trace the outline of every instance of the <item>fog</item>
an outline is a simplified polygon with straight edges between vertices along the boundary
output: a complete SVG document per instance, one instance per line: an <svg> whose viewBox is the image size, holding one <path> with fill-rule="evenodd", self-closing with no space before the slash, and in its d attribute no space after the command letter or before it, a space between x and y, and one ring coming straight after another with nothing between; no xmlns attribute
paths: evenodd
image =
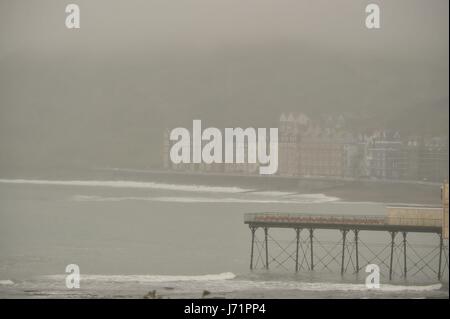
<svg viewBox="0 0 450 319"><path fill-rule="evenodd" d="M207 125L219 127L276 127L281 112L303 112L312 116L319 114L353 114L361 117L358 128L392 128L405 134L448 135L449 96L448 91L448 1L377 1L381 9L381 30L368 30L365 26L365 7L370 1L223 0L155 1L75 1L81 8L81 29L72 31L65 27L65 1L16 1L0 0L0 175L16 171L81 167L121 167L148 168L160 165L163 129L181 125L190 126L193 119L200 119Z"/></svg>

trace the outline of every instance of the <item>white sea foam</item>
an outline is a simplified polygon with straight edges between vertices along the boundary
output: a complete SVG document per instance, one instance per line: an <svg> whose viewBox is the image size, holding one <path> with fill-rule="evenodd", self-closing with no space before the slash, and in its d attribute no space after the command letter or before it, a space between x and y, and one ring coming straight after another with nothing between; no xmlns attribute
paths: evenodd
<svg viewBox="0 0 450 319"><path fill-rule="evenodd" d="M337 197L328 196L324 194L320 193L318 194L300 194L290 195L289 198L310 199L313 201L320 202L320 203L325 202L333 202L338 201L341 199Z"/></svg>
<svg viewBox="0 0 450 319"><path fill-rule="evenodd" d="M307 283L301 282L271 282L267 281L263 282L249 281L245 284L252 287L256 282L259 288L268 289L289 289L307 291L345 291L388 292L398 292L411 291L418 292L438 290L443 286L441 284L423 285L401 285L383 284L377 289L369 289L363 284L332 283L328 282Z"/></svg>
<svg viewBox="0 0 450 319"><path fill-rule="evenodd" d="M130 181L108 181L86 180L42 180L20 179L0 179L0 183L9 184L21 184L46 185L86 187L104 187L121 188L152 189L190 192L215 193L224 193L238 195L240 197L230 197L226 198L216 197L180 197L176 196L154 197L139 197L135 196L111 197L77 195L72 198L76 201L115 201L138 200L168 202L195 203L283 203L287 204L294 203L319 203L339 201L339 198L335 197L327 196L323 194L301 194L289 192L273 191L256 191L252 189L246 189L238 187L229 187L200 185L167 184L163 183Z"/></svg>
<svg viewBox="0 0 450 319"><path fill-rule="evenodd" d="M264 290L293 290L315 292L354 292L387 293L410 292L426 292L438 290L442 288L442 284L420 285L403 285L383 284L377 289L369 289L363 284L340 283L326 282L315 282L315 283L295 281L270 281L248 280L243 280L235 279L224 283L219 286L214 284L214 282L204 282L210 286L204 288L211 288L219 289L225 292L263 289Z"/></svg>
<svg viewBox="0 0 450 319"><path fill-rule="evenodd" d="M424 285L407 285L381 284L379 289L369 289L363 284L340 283L326 282L310 282L279 280L266 281L260 280L251 280L239 279L231 272L224 272L226 273L199 275L81 275L81 281L85 284L92 284L96 285L101 284L154 284L161 285L169 282L175 289L180 290L192 291L206 289L218 292L249 291L250 290L294 290L312 292L339 292L396 293L404 293L429 292L439 290L443 287L440 283ZM42 276L39 278L58 282L64 282L66 275L52 275L48 276ZM176 283L183 283L179 285Z"/></svg>
<svg viewBox="0 0 450 319"><path fill-rule="evenodd" d="M322 203L337 200L337 199L327 197L325 198L304 197L290 198L292 199L280 198L279 199L273 198L216 198L208 197L210 198L200 197L155 197L151 199L154 201L169 202L194 203L255 203L278 204L284 204L317 203Z"/></svg>
<svg viewBox="0 0 450 319"><path fill-rule="evenodd" d="M257 191L250 193L252 194L264 196L274 196L278 197L285 196L296 195L297 193L290 192L274 191Z"/></svg>
<svg viewBox="0 0 450 319"><path fill-rule="evenodd" d="M225 272L217 274L193 275L94 275L96 274L88 275L81 275L81 280L84 282L118 282L116 283L125 282L153 283L170 282L186 282L188 281L193 282L216 281L221 281L233 279L236 277L234 273L230 272ZM49 276L45 276L41 277L54 280L64 280L65 275L51 275Z"/></svg>
<svg viewBox="0 0 450 319"><path fill-rule="evenodd" d="M14 285L14 282L11 280L0 280L0 285Z"/></svg>
<svg viewBox="0 0 450 319"><path fill-rule="evenodd" d="M131 201L151 201L164 202L187 203L255 203L278 204L288 204L311 203L321 203L335 201L339 198L330 197L320 194L315 194L318 196L308 195L303 196L299 195L288 198L284 197L278 198L271 197L273 198L262 197L247 195L244 197L182 197L174 196L152 197L140 197L134 196L114 197L79 195L72 197L72 200L76 201L97 202L108 202Z"/></svg>
<svg viewBox="0 0 450 319"><path fill-rule="evenodd" d="M87 180L39 180L17 179L0 179L0 183L11 184L23 184L46 185L73 186L103 187L126 188L155 189L192 192L207 192L230 193L236 193L252 191L251 189L245 189L237 187L222 187L218 186L196 185L170 184L151 182L125 181L109 181Z"/></svg>

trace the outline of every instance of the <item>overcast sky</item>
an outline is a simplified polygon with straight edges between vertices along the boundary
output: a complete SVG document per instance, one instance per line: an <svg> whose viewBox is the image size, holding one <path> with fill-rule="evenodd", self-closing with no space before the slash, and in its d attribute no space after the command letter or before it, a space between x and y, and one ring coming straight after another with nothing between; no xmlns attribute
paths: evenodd
<svg viewBox="0 0 450 319"><path fill-rule="evenodd" d="M380 5L382 26L380 30L369 32L365 27L365 6L372 1L348 0L333 1L327 0L306 1L290 0L200 0L170 1L165 0L119 1L115 0L75 1L81 8L81 30L70 32L64 28L66 2L54 0L9 1L2 0L0 14L1 54L33 49L45 52L55 50L74 50L90 54L93 50L122 51L171 49L175 47L196 50L214 50L229 46L240 46L249 43L277 43L285 41L306 41L336 51L360 50L379 51L394 54L407 54L412 57L422 57L426 54L432 57L443 57L448 51L448 1L442 0L425 1L421 0L385 1L375 1Z"/></svg>
<svg viewBox="0 0 450 319"><path fill-rule="evenodd" d="M402 125L411 132L414 128L430 134L446 132L448 126L448 0L375 1L381 7L381 30L365 29L365 6L372 1L346 0L335 1L257 0L110 1L70 1L81 6L81 30L69 30L64 27L66 2L57 0L0 0L0 173L8 171L11 167L69 165L80 163L84 165L116 165L145 167L159 162L162 128L200 118L216 126L247 126L272 125L281 111L366 113L376 118L375 125ZM408 114L409 118L399 122L403 114Z"/></svg>

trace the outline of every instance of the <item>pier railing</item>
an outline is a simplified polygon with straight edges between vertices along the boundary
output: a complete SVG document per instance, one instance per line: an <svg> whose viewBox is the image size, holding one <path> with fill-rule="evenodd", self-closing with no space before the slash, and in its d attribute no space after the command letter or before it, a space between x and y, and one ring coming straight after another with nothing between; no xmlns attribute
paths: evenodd
<svg viewBox="0 0 450 319"><path fill-rule="evenodd" d="M428 218L406 217L403 216L399 217L372 215L333 215L313 214L266 212L268 213L246 213L244 216L244 222L248 224L258 223L262 224L267 223L285 224L289 225L302 224L326 225L347 226L345 227L368 225L390 226L399 225L397 226L431 227L442 228L442 218Z"/></svg>

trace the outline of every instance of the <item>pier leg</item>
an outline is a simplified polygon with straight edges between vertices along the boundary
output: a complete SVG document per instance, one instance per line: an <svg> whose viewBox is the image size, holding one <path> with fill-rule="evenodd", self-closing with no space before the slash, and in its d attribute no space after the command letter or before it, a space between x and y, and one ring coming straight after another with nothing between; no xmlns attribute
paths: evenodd
<svg viewBox="0 0 450 319"><path fill-rule="evenodd" d="M391 232L391 250L390 259L389 276L389 280L392 280L393 266L393 258L394 248L394 244L396 233L397 232Z"/></svg>
<svg viewBox="0 0 450 319"><path fill-rule="evenodd" d="M355 238L355 246L356 262L356 273L359 273L359 257L358 242L358 238L359 230L354 230Z"/></svg>
<svg viewBox="0 0 450 319"><path fill-rule="evenodd" d="M440 236L440 240L439 255L438 272L438 280L441 280L441 268L442 258L443 242L443 237L441 232Z"/></svg>
<svg viewBox="0 0 450 319"><path fill-rule="evenodd" d="M299 245L300 233L300 229L298 228L296 228L296 249L295 268L295 272L298 272L298 265L299 249Z"/></svg>
<svg viewBox="0 0 450 319"><path fill-rule="evenodd" d="M405 232L403 232L403 248L404 266L404 277L406 280L407 276L407 255L406 248L407 240L406 242L407 233Z"/></svg>
<svg viewBox="0 0 450 319"><path fill-rule="evenodd" d="M254 250L254 245L255 235L256 227L251 227L251 232L252 236L251 241L251 247L250 270L253 270L253 266Z"/></svg>
<svg viewBox="0 0 450 319"><path fill-rule="evenodd" d="M343 239L342 250L342 254L341 271L341 275L345 274L344 273L344 269L345 255L345 250L346 238L347 230L342 230Z"/></svg>
<svg viewBox="0 0 450 319"><path fill-rule="evenodd" d="M313 230L312 228L309 230L310 234L310 255L311 261L310 266L311 264L310 269L313 270L314 270L314 266L313 249Z"/></svg>
<svg viewBox="0 0 450 319"><path fill-rule="evenodd" d="M269 264L268 247L268 228L266 227L264 227L265 239L265 257L266 261L265 268L268 269L269 269Z"/></svg>

